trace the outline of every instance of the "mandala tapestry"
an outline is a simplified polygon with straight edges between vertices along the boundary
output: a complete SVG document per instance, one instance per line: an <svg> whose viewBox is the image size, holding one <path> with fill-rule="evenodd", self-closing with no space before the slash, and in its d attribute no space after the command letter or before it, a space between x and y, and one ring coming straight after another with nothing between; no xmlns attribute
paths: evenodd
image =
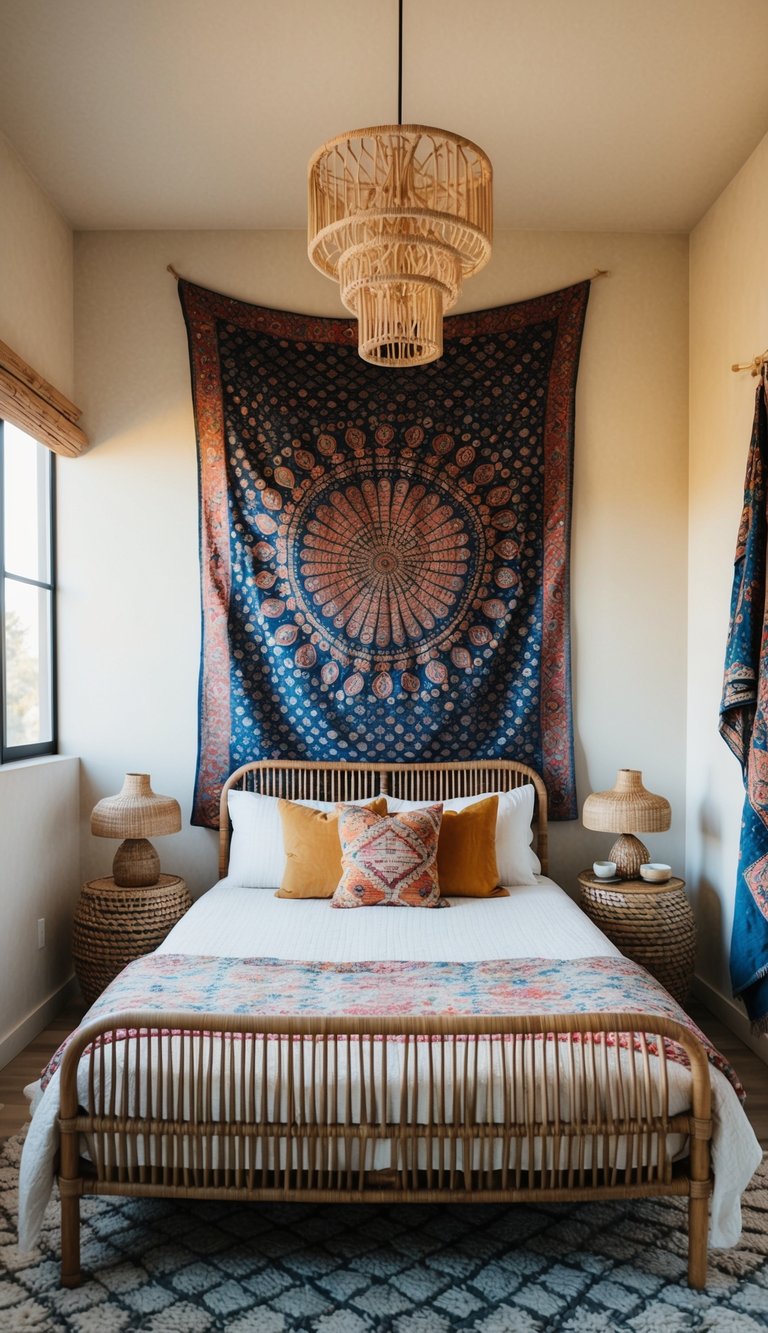
<svg viewBox="0 0 768 1333"><path fill-rule="evenodd" d="M250 759L287 757L329 761L432 761L516 757L543 772L554 818L575 818L569 648L569 548L575 383L589 282L526 302L446 319L443 358L426 366L396 371L369 365L357 356L355 321L310 317L255 307L181 281L178 287L188 330L199 456L203 632L199 753L193 821L216 828L220 787L231 770Z"/></svg>

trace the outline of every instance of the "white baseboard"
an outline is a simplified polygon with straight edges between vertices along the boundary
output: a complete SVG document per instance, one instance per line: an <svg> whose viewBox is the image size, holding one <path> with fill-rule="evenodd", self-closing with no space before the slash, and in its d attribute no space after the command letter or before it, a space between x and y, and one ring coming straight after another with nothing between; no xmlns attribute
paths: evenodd
<svg viewBox="0 0 768 1333"><path fill-rule="evenodd" d="M0 1070L12 1060L54 1019L69 1000L80 993L75 975L50 995L0 1041Z"/></svg>
<svg viewBox="0 0 768 1333"><path fill-rule="evenodd" d="M764 1062L768 1065L768 1036L756 1036L752 1033L749 1020L741 1006L721 993L700 977L695 975L692 988L695 996Z"/></svg>

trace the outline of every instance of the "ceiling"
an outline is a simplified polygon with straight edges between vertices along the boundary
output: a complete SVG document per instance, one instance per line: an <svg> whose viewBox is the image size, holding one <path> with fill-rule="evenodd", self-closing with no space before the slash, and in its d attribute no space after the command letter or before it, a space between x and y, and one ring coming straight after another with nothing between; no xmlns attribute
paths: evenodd
<svg viewBox="0 0 768 1333"><path fill-rule="evenodd" d="M397 0L0 0L0 127L32 174L75 229L303 229L306 224L306 162L320 143L344 130L397 120ZM495 164L495 227L545 230L690 231L768 130L768 86L764 55L768 42L767 0L458 0L404 0L403 120L450 128L481 144Z"/></svg>

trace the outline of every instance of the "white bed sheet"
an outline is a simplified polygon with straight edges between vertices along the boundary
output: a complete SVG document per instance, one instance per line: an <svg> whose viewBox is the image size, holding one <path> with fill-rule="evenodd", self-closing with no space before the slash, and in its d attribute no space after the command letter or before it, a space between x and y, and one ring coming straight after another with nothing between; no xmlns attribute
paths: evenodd
<svg viewBox="0 0 768 1333"><path fill-rule="evenodd" d="M200 898L170 933L157 952L232 957L268 957L309 961L480 961L486 959L541 957L557 959L620 955L619 951L552 880L540 876L536 885L511 888L508 896L494 899L452 899L450 911L396 909L333 910L327 900L278 900L270 890L247 888L222 881ZM710 1245L735 1245L741 1231L740 1196L763 1157L761 1148L731 1085L719 1071L711 1067L714 1117L713 1156L715 1183L710 1214ZM26 1089L35 1110L23 1152L20 1175L19 1244L28 1250L35 1242L52 1185L59 1097L59 1071L42 1094L38 1082ZM681 1106L685 1104L686 1070L673 1066L673 1082L680 1082Z"/></svg>
<svg viewBox="0 0 768 1333"><path fill-rule="evenodd" d="M450 910L386 908L376 909L333 909L327 900L288 900L276 898L273 891L233 885L225 878L199 899L170 932L157 952L166 954L187 953L231 957L256 956L307 961L351 962L368 961L476 961L507 958L546 957L569 959L593 956L619 956L619 951L552 879L540 877L537 884L510 888L509 896L489 899L451 898Z"/></svg>

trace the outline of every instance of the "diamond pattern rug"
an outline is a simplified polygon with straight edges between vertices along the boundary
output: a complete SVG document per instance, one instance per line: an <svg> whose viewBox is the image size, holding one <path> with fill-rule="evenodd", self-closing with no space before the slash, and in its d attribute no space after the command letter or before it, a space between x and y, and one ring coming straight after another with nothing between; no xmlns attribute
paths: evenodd
<svg viewBox="0 0 768 1333"><path fill-rule="evenodd" d="M48 1207L39 1251L22 1257L16 1246L17 1177L22 1138L12 1138L0 1154L0 1330L79 1333L214 1333L290 1333L293 1329L321 1333L551 1333L609 1333L622 1328L638 1333L757 1333L768 1328L768 1160L764 1160L744 1199L744 1233L737 1249L710 1252L708 1291L693 1292L686 1285L685 1206L677 1200L575 1205L478 1206L254 1205L89 1198L82 1205L83 1266L87 1276L81 1288L67 1291L58 1287L58 1205Z"/></svg>

